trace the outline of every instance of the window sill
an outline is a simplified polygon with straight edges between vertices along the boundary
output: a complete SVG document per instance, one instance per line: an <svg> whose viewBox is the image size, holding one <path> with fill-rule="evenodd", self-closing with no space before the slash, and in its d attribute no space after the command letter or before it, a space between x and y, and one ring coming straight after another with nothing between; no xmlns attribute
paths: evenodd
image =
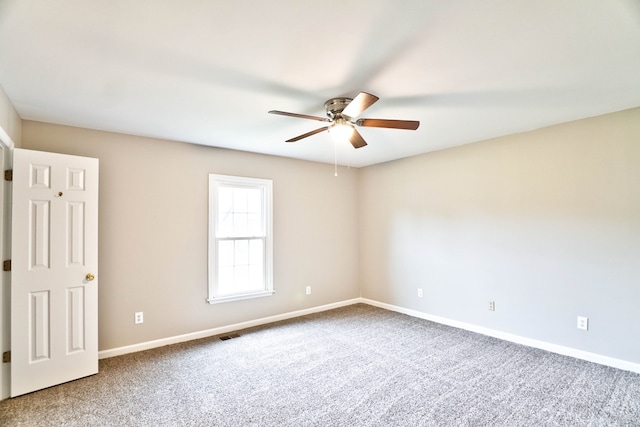
<svg viewBox="0 0 640 427"><path fill-rule="evenodd" d="M242 300L249 299L264 297L273 295L276 292L273 290L269 290L267 291L262 291L244 294L226 296L210 298L206 301L210 304L214 304L223 303Z"/></svg>

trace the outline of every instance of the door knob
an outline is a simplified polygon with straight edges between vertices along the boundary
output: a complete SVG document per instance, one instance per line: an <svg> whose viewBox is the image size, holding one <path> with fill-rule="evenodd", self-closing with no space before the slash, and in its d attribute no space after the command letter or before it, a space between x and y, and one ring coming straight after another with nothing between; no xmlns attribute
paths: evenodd
<svg viewBox="0 0 640 427"><path fill-rule="evenodd" d="M94 274L90 273L86 274L86 277L85 277L87 281L93 281L95 277Z"/></svg>

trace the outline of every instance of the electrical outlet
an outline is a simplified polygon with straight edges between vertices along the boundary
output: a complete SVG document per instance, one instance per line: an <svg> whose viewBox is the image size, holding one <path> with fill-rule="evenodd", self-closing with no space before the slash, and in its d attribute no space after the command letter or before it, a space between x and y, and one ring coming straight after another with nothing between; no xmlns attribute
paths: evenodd
<svg viewBox="0 0 640 427"><path fill-rule="evenodd" d="M417 290L417 294L419 298L422 298L423 296L423 290L422 288L418 288Z"/></svg>
<svg viewBox="0 0 640 427"><path fill-rule="evenodd" d="M311 286L307 286L306 289L306 295L310 295L311 293Z"/></svg>
<svg viewBox="0 0 640 427"><path fill-rule="evenodd" d="M489 311L495 311L495 301L489 301L488 307Z"/></svg>
<svg viewBox="0 0 640 427"><path fill-rule="evenodd" d="M588 318L586 317L578 316L577 319L577 328L580 329L584 330L588 330Z"/></svg>
<svg viewBox="0 0 640 427"><path fill-rule="evenodd" d="M143 312L135 312L134 315L134 324L141 324L145 321L144 320Z"/></svg>

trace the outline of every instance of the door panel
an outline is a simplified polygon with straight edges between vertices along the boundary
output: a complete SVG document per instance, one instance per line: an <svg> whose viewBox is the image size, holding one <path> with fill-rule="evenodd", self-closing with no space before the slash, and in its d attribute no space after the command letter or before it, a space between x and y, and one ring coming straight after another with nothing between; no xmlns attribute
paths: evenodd
<svg viewBox="0 0 640 427"><path fill-rule="evenodd" d="M81 202L69 202L67 208L67 220L69 225L68 229L69 235L67 240L68 266L82 266L85 264L84 259L84 245L85 235L84 237L85 223L84 212L85 204Z"/></svg>
<svg viewBox="0 0 640 427"><path fill-rule="evenodd" d="M67 324L67 336L68 354L84 350L84 321L85 317L84 310L84 287L77 287L67 290Z"/></svg>
<svg viewBox="0 0 640 427"><path fill-rule="evenodd" d="M39 269L48 269L50 261L50 235L49 228L51 219L50 216L50 201L30 200L30 210L29 214L32 219L30 222L29 236L30 242L30 266L32 270Z"/></svg>
<svg viewBox="0 0 640 427"><path fill-rule="evenodd" d="M97 262L98 212L98 159L15 149L13 167L11 327L11 397L97 373L98 367L97 328L98 266Z"/></svg>
<svg viewBox="0 0 640 427"><path fill-rule="evenodd" d="M30 350L30 357L29 361L31 363L49 359L50 355L50 304L49 291L41 291L37 292L31 292L29 295L30 302L28 322L28 327Z"/></svg>

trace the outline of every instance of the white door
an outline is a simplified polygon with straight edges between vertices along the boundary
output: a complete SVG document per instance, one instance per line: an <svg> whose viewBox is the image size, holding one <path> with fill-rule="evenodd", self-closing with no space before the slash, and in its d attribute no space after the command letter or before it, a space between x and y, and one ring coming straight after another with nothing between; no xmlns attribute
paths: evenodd
<svg viewBox="0 0 640 427"><path fill-rule="evenodd" d="M98 253L98 159L18 149L14 149L13 161L11 300L11 397L16 396L93 374L98 373Z"/></svg>

